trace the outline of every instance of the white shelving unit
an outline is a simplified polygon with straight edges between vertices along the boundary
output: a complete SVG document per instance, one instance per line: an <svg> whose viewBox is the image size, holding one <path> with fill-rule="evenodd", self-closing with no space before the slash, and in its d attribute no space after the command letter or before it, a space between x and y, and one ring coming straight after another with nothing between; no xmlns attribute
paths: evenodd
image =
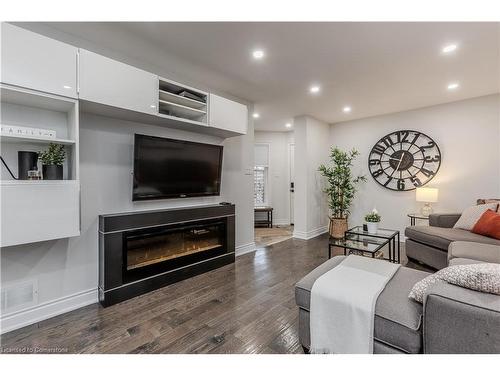
<svg viewBox="0 0 500 375"><path fill-rule="evenodd" d="M208 125L208 103L209 93L163 78L159 78L158 105L158 109L159 115L167 116L172 119L181 119L190 120L203 125Z"/></svg>
<svg viewBox="0 0 500 375"><path fill-rule="evenodd" d="M55 138L40 137L28 136L21 136L1 134L1 141L7 143L38 143L47 144L52 143L68 145L73 145L77 142L74 140Z"/></svg>
<svg viewBox="0 0 500 375"><path fill-rule="evenodd" d="M0 176L0 204L2 225L0 246L11 246L34 242L77 236L80 232L80 202L79 163L79 105L78 100L70 98L2 84L0 90L2 111L0 120L2 125L45 129L55 131L56 139L19 135L0 135L1 155L17 177L17 151L32 151L37 152L47 148L50 143L64 144L67 157L64 166L64 180L14 180L2 165Z"/></svg>

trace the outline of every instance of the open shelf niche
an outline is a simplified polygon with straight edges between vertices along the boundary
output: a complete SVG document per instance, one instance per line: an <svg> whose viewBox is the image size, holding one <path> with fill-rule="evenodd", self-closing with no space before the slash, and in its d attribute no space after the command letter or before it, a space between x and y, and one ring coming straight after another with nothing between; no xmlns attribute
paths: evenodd
<svg viewBox="0 0 500 375"><path fill-rule="evenodd" d="M173 119L182 119L203 125L208 125L208 93L164 78L159 78L159 103L158 108L160 116Z"/></svg>
<svg viewBox="0 0 500 375"><path fill-rule="evenodd" d="M64 180L79 180L78 155L78 100L67 98L2 84L0 90L2 110L0 122L3 129L9 131L18 127L40 129L55 133L55 137L45 137L34 134L19 134L15 132L0 132L1 155L17 178L17 151L32 151L37 152L46 149L50 143L64 144L66 153L66 159L64 163ZM2 164L0 175L0 181L14 180ZM41 169L40 161L38 168ZM30 181L34 183L39 181Z"/></svg>
<svg viewBox="0 0 500 375"><path fill-rule="evenodd" d="M2 84L0 90L2 111L0 121L2 126L8 133L0 133L1 154L14 175L18 178L18 151L32 151L36 152L46 149L50 143L64 144L66 153L63 180L15 180L1 164L0 181L1 230L0 246L3 247L76 236L80 234L80 210L79 159L78 116L79 106L77 100ZM13 127L43 129L42 133L55 132L55 138L39 136L37 132L21 133L15 132ZM37 168L42 168L40 161Z"/></svg>

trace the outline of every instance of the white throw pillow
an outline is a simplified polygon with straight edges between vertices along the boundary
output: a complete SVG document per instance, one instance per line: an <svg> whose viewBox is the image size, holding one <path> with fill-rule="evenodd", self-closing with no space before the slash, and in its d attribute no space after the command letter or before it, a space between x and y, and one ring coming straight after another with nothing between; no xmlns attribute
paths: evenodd
<svg viewBox="0 0 500 375"><path fill-rule="evenodd" d="M470 207L464 210L458 221L455 223L454 228L464 229L471 231L472 229L483 213L490 209L497 212L498 203L489 203L487 204L483 204Z"/></svg>
<svg viewBox="0 0 500 375"><path fill-rule="evenodd" d="M481 263L475 264L449 266L431 275L416 283L410 292L408 297L418 302L423 303L423 298L427 291L433 284L445 282L469 289L492 294L500 295L500 264L492 263Z"/></svg>

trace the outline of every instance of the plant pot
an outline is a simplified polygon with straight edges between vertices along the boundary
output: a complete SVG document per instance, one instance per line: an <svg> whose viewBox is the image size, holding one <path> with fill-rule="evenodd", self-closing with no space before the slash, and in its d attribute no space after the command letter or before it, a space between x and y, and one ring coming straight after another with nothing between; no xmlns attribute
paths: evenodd
<svg viewBox="0 0 500 375"><path fill-rule="evenodd" d="M61 165L44 165L42 166L43 178L45 180L62 180L63 178L63 166Z"/></svg>
<svg viewBox="0 0 500 375"><path fill-rule="evenodd" d="M366 223L368 228L368 233L372 234L376 234L378 232L378 228L379 222L368 222Z"/></svg>
<svg viewBox="0 0 500 375"><path fill-rule="evenodd" d="M345 235L345 233L348 229L348 219L346 218L330 218L330 222L329 231L330 236L334 238L343 238Z"/></svg>

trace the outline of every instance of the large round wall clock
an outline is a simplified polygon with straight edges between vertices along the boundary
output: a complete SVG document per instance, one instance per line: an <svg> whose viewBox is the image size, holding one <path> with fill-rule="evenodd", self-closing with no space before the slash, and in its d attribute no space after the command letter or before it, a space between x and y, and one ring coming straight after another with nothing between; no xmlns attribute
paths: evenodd
<svg viewBox="0 0 500 375"><path fill-rule="evenodd" d="M409 130L402 130L388 134L377 142L373 147L369 156L369 170L375 181L384 187L392 190L401 191L408 191L424 185L430 181L437 173L439 169L441 161L441 154L438 145L428 136L417 131Z"/></svg>

